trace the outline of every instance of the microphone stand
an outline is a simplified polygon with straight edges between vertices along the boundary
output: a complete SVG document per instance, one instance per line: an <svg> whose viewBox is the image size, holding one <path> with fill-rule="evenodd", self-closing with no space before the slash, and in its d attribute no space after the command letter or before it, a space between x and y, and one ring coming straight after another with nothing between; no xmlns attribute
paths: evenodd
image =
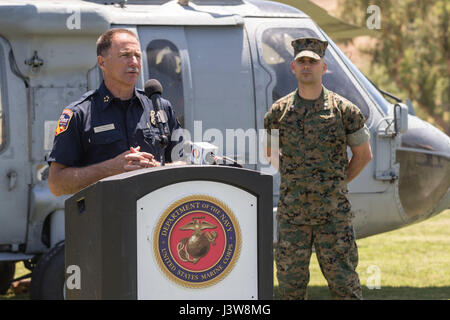
<svg viewBox="0 0 450 320"><path fill-rule="evenodd" d="M162 150L160 157L160 160L161 166L165 166L165 151L169 143L168 137L160 132L159 137L156 137L153 139L157 140L161 150Z"/></svg>
<svg viewBox="0 0 450 320"><path fill-rule="evenodd" d="M160 158L161 167L165 165L165 151L170 141L170 130L167 123L168 121L168 117L165 111L161 107L161 101L162 87L160 83L155 79L151 79L153 80L148 80L145 84L145 95L151 100L155 114L155 121L157 125L159 132L159 137L154 137L152 142L154 146L158 140L159 147L162 151Z"/></svg>

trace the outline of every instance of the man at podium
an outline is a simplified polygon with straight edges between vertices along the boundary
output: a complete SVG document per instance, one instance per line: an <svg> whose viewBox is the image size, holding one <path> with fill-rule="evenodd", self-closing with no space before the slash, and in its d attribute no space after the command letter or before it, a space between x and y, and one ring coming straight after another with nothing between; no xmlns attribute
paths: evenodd
<svg viewBox="0 0 450 320"><path fill-rule="evenodd" d="M141 70L141 49L136 34L126 29L111 29L100 36L97 41L97 64L102 71L104 80L98 89L86 93L78 100L72 103L63 110L57 124L53 148L48 160L50 165L49 178L49 189L56 196L74 193L103 178L127 171L162 165L159 160L163 151L166 161L171 163L171 150L180 141L169 141L165 149L160 142L160 129L155 121L155 111L151 100L140 90L135 87ZM161 108L167 115L166 125L171 133L180 127L170 102L161 98Z"/></svg>

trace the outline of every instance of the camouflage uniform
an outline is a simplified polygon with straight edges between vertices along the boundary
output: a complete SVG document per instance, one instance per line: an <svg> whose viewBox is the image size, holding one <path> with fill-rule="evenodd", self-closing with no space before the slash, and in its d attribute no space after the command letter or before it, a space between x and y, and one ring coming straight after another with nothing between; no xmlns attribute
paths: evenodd
<svg viewBox="0 0 450 320"><path fill-rule="evenodd" d="M281 185L277 216L278 228L278 244L276 250L277 274L281 297L285 299L304 299L306 295L306 287L309 281L309 263L313 244L323 274L327 280L333 298L348 299L361 299L362 295L358 276L355 270L358 262L358 255L352 223L351 206L347 196L346 173L348 165L346 146L358 145L368 140L368 131L365 125L365 119L357 107L347 100L323 87L321 96L309 106L304 106L308 102L299 97L297 90L275 102L265 117L265 127L270 135L272 129L279 129Z"/></svg>

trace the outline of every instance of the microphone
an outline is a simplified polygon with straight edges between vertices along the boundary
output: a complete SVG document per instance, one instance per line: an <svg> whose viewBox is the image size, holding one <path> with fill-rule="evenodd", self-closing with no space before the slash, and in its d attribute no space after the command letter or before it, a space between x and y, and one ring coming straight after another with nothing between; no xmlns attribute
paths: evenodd
<svg viewBox="0 0 450 320"><path fill-rule="evenodd" d="M157 126L159 130L160 136L159 142L163 150L161 157L161 165L164 165L164 152L165 148L169 145L170 135L170 130L168 124L168 118L166 113L161 107L161 95L163 91L162 86L158 80L154 79L150 79L145 82L144 88L145 94L152 102L155 113L155 118Z"/></svg>
<svg viewBox="0 0 450 320"><path fill-rule="evenodd" d="M162 95L163 90L162 87L162 86L158 80L154 79L150 79L146 81L144 86L144 90L147 97L151 98L152 95L156 93L157 94Z"/></svg>

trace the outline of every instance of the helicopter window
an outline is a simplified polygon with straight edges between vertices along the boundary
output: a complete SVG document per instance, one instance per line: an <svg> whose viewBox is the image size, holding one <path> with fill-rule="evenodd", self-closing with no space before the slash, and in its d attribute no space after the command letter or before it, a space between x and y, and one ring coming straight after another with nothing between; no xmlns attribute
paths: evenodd
<svg viewBox="0 0 450 320"><path fill-rule="evenodd" d="M396 157L400 164L399 181L399 192L400 200L405 212L409 218L414 219L423 218L428 215L440 200L444 198L450 186L450 182L448 178L450 170L450 159L444 155L421 152L418 150L411 149L409 150L397 150ZM422 133L427 132L424 129Z"/></svg>
<svg viewBox="0 0 450 320"><path fill-rule="evenodd" d="M291 41L297 38L304 37L318 37L311 29L291 28L272 28L266 30L262 36L262 52L265 63L269 66L275 74L275 85L272 92L272 98L273 102L293 91L297 86L297 81L290 69L290 63L293 59L293 49L291 45ZM328 69L323 78L323 82L325 87L351 101L358 106L367 119L370 114L369 107L359 91L338 62L327 49L325 57L325 62L327 63Z"/></svg>
<svg viewBox="0 0 450 320"><path fill-rule="evenodd" d="M383 96L379 91L368 79L350 60L343 52L339 50L339 49L329 37L325 35L329 43L332 43L336 51L344 62L349 68L362 85L367 90L370 95L375 101L377 105L381 107L384 113L387 114L388 112L388 107L389 103Z"/></svg>
<svg viewBox="0 0 450 320"><path fill-rule="evenodd" d="M158 39L150 42L147 48L147 55L149 70L149 74L150 78L158 80L161 84L163 88L163 97L170 101L176 113L177 117L180 122L182 127L184 126L184 103L181 68L181 60L178 48L171 42L167 40Z"/></svg>

